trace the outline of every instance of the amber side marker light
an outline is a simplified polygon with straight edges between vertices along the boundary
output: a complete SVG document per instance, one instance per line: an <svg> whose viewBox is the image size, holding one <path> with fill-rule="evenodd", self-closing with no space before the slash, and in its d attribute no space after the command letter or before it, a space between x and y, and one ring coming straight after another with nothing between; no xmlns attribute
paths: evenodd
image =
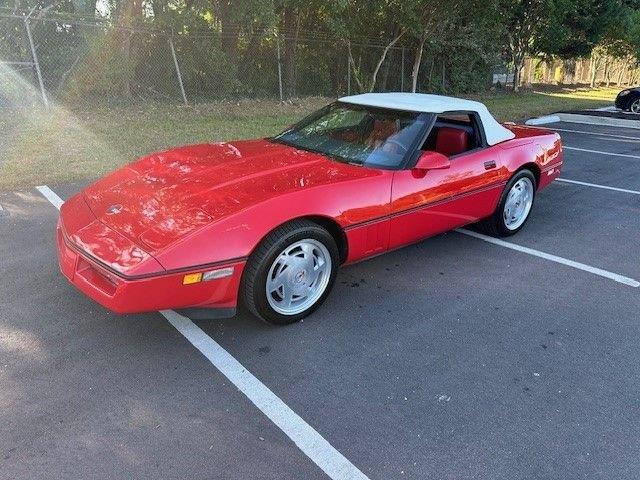
<svg viewBox="0 0 640 480"><path fill-rule="evenodd" d="M188 285L198 283L202 281L206 282L209 281L218 279L225 278L232 275L234 271L234 267L228 267L219 269L205 272L201 272L188 274L183 277L183 285Z"/></svg>
<svg viewBox="0 0 640 480"><path fill-rule="evenodd" d="M202 281L202 276L203 276L202 272L197 272L199 273L194 273L188 274L183 277L183 285L188 285L198 283Z"/></svg>

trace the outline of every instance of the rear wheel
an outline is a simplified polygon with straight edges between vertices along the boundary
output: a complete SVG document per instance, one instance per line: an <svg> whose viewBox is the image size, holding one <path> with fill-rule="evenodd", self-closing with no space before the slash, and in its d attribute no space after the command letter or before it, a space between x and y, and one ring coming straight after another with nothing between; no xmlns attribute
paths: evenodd
<svg viewBox="0 0 640 480"><path fill-rule="evenodd" d="M281 226L265 238L249 259L243 275L242 292L246 306L253 314L269 323L283 325L296 322L310 314L326 299L333 285L339 262L338 248L331 234L315 223L304 220L297 220Z"/></svg>
<svg viewBox="0 0 640 480"><path fill-rule="evenodd" d="M496 209L493 215L479 223L480 228L490 234L496 236L510 236L520 231L528 219L535 199L536 183L535 177L531 171L525 169L516 173L507 184Z"/></svg>
<svg viewBox="0 0 640 480"><path fill-rule="evenodd" d="M629 110L633 113L637 114L640 113L640 98L638 98L631 103Z"/></svg>

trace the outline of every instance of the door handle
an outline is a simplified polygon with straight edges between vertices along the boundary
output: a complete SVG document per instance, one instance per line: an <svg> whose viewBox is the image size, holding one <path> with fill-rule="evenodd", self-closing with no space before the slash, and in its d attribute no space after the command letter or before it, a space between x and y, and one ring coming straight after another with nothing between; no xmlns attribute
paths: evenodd
<svg viewBox="0 0 640 480"><path fill-rule="evenodd" d="M496 168L496 162L492 160L493 161L488 161L484 162L484 166L485 170L489 170L495 168Z"/></svg>

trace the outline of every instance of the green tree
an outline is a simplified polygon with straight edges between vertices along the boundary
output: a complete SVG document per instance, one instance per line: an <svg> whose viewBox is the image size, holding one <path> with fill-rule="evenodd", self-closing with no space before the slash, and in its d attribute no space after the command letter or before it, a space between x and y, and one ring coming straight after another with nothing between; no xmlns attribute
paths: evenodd
<svg viewBox="0 0 640 480"><path fill-rule="evenodd" d="M520 76L524 60L527 55L556 56L563 58L570 58L589 54L614 22L621 7L618 0L501 0L502 23L507 40L506 49L514 70L514 90L519 90Z"/></svg>

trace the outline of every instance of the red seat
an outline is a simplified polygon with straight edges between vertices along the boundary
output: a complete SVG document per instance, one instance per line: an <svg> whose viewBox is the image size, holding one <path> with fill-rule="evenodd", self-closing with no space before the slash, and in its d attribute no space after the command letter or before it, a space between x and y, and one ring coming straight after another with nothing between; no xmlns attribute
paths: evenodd
<svg viewBox="0 0 640 480"><path fill-rule="evenodd" d="M449 127L440 127L437 133L435 150L440 153L446 156L456 155L464 152L469 149L470 143L470 135L465 131L460 129Z"/></svg>

